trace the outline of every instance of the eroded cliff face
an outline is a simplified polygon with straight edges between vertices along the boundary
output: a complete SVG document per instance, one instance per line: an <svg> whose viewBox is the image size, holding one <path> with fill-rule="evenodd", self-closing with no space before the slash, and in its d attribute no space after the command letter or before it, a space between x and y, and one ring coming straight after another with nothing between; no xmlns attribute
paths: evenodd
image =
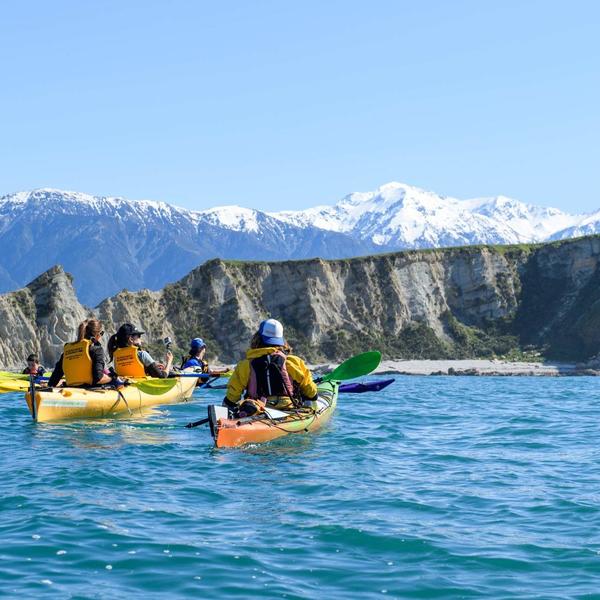
<svg viewBox="0 0 600 600"><path fill-rule="evenodd" d="M122 292L102 302L93 313L103 320L106 332L114 331L122 322L131 322L145 329L150 348L158 354L163 336L174 338L176 349L183 353L192 337L201 336L208 342L212 357L230 363L240 358L260 320L271 316L284 322L286 334L296 351L312 360L345 358L352 352L379 347L387 357L458 357L499 355L531 346L541 349L549 356L580 360L598 352L600 340L600 237L590 237L538 246L472 247L425 251L413 251L345 260L314 260L265 263L213 260L197 268L180 281L159 291ZM22 364L23 357L32 350L41 351L48 365L58 357L64 341L72 339L77 323L91 313L76 300L70 277L57 266L22 290L0 296L0 361L5 368Z"/></svg>
<svg viewBox="0 0 600 600"><path fill-rule="evenodd" d="M21 369L25 367L25 359L29 353L34 352L42 356L47 367L53 366L60 355L65 342L73 341L76 329L79 323L93 313L81 305L76 296L71 277L57 266L38 277L23 289L8 294L0 295L0 366L9 369Z"/></svg>

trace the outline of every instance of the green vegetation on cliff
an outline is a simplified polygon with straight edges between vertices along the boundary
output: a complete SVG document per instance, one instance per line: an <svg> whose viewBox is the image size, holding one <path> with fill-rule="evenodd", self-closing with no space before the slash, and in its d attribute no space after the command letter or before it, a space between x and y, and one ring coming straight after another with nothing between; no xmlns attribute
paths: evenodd
<svg viewBox="0 0 600 600"><path fill-rule="evenodd" d="M161 291L122 292L104 301L95 311L109 332L128 320L147 331L147 345L157 358L164 355L163 337L170 335L177 358L187 351L190 338L201 335L208 343L211 356L230 363L241 357L259 321L270 316L281 320L294 350L312 361L337 360L367 349L380 349L385 358L473 358L477 357L538 358L544 357L580 361L599 353L600 339L600 235L551 243L417 250L340 260L310 260L275 262L209 261ZM75 297L70 277L58 266L39 277L23 290L0 296L0 316L15 334L11 340L0 340L0 358L6 366L19 365L27 352L41 351L47 364L57 359L63 344L74 336L75 323L91 313Z"/></svg>

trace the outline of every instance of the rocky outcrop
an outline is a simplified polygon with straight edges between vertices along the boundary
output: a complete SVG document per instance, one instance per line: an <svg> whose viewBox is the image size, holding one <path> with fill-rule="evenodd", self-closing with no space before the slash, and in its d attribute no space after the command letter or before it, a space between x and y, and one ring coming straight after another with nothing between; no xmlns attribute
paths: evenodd
<svg viewBox="0 0 600 600"><path fill-rule="evenodd" d="M56 266L40 276L23 289L0 296L0 364L5 368L23 368L26 356L33 351L40 354L46 362L46 366L52 366L59 356L66 341L73 341L77 325L93 313L80 304L75 293L71 276L60 267Z"/></svg>
<svg viewBox="0 0 600 600"><path fill-rule="evenodd" d="M259 321L270 316L283 321L288 339L299 353L314 361L323 359L334 360L363 349L380 348L387 358L460 358L516 355L528 350L541 351L545 356L580 361L598 353L600 342L600 237L591 237L542 245L490 246L404 252L345 260L310 260L266 263L213 260L198 267L181 280L158 291L122 292L104 301L93 312L103 320L106 331L113 331L125 320L144 328L151 349L157 353L163 336L174 338L176 349L183 351L191 337L199 335L207 340L213 356L230 363L240 357ZM27 352L40 349L48 363L55 359L63 341L70 338L77 322L89 313L76 299L69 276L56 267L23 289L0 297L1 324L0 360L5 367L20 363Z"/></svg>

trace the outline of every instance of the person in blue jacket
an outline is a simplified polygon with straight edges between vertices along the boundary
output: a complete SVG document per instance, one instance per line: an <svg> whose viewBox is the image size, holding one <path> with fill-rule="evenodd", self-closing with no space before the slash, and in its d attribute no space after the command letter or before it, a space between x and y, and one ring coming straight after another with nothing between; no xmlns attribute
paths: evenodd
<svg viewBox="0 0 600 600"><path fill-rule="evenodd" d="M181 369L186 369L191 368L198 372L199 372L213 376L228 372L228 368L215 369L211 369L208 363L205 359L206 349L206 345L202 338L195 338L191 340L190 349L188 356L184 358L181 365Z"/></svg>

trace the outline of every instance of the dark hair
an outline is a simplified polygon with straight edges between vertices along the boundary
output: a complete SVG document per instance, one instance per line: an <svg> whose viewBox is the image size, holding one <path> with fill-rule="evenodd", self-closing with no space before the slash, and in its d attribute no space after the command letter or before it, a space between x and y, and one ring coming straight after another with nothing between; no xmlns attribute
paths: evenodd
<svg viewBox="0 0 600 600"><path fill-rule="evenodd" d="M114 352L117 348L125 348L129 346L129 336L140 333L131 323L125 323L119 327L118 331L109 338L107 345L110 360L112 360Z"/></svg>
<svg viewBox="0 0 600 600"><path fill-rule="evenodd" d="M102 324L99 320L95 319L87 319L81 323L78 327L77 332L77 342L81 341L85 339L90 339L99 335L102 330Z"/></svg>
<svg viewBox="0 0 600 600"><path fill-rule="evenodd" d="M39 362L39 359L37 354L33 354L33 353L27 357L26 362Z"/></svg>

